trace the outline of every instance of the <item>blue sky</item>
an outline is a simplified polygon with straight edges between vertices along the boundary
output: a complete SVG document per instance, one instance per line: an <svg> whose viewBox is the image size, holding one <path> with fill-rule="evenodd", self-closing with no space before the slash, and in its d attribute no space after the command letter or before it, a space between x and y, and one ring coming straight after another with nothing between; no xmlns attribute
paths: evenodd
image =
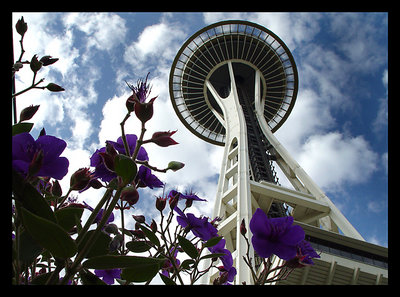
<svg viewBox="0 0 400 297"><path fill-rule="evenodd" d="M161 149L150 143L145 147L153 165L164 168L170 160L179 160L186 164L185 168L175 173L158 174L159 178L167 183L167 188L192 189L209 202L193 209L193 213L211 216L223 149L200 140L185 129L173 111L168 92L168 75L174 57L185 40L202 27L221 20L240 19L255 22L271 30L285 42L293 54L299 73L299 92L295 106L287 121L275 134L291 154L337 206L367 241L387 246L388 242L388 15L384 13L140 13L13 13L13 26L22 14L29 27L24 42L26 52L24 58L29 59L35 54L61 58L57 63L40 71L37 78L45 77L47 82L55 82L67 90L62 93L52 93L36 90L17 97L18 111L31 104L40 104L39 110L33 119L35 126L32 133L35 138L44 126L47 133L65 139L68 145L64 155L70 159L70 172L62 181L63 190L67 191L70 174L84 166L89 166L89 158L97 148L104 146L104 140L115 140L120 134L120 123L126 113L125 102L130 92L123 80L134 83L149 72L153 84L152 95L160 95L155 103L154 117L147 127L149 138L154 131L179 130L174 136L179 145ZM161 191L141 191L141 200L132 214L146 213L153 214L154 196ZM31 71L25 67L18 74L15 88L20 89L32 79ZM100 191L88 190L77 197L94 205L101 195ZM131 116L126 125L127 133L140 133L140 123ZM19 56L20 50L17 37L14 41L14 56ZM283 176L279 179L283 186L290 186Z"/></svg>

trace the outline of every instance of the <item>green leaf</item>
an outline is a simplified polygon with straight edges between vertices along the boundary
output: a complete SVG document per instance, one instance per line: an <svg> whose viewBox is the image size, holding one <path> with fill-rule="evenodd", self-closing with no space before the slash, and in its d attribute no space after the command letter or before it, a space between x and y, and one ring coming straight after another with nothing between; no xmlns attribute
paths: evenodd
<svg viewBox="0 0 400 297"><path fill-rule="evenodd" d="M85 269L82 269L79 273L81 280L83 285L105 285L107 284L96 276L96 275Z"/></svg>
<svg viewBox="0 0 400 297"><path fill-rule="evenodd" d="M214 246L219 243L222 238L222 236L218 237L214 237L210 239L205 243L204 242L204 247L210 247Z"/></svg>
<svg viewBox="0 0 400 297"><path fill-rule="evenodd" d="M43 247L51 252L54 257L58 257L63 259L71 257L75 255L77 251L77 247L75 242L68 234L63 228L53 222L38 216L29 211L22 207L20 208L22 216L22 221L24 226L28 232L37 243Z"/></svg>
<svg viewBox="0 0 400 297"><path fill-rule="evenodd" d="M19 238L18 253L20 262L24 264L27 267L40 255L43 249L40 245L39 246L26 230L24 230L20 233Z"/></svg>
<svg viewBox="0 0 400 297"><path fill-rule="evenodd" d="M211 258L215 258L224 256L227 254L223 253L216 253L212 254L208 254L204 256L201 257L200 260Z"/></svg>
<svg viewBox="0 0 400 297"><path fill-rule="evenodd" d="M67 207L56 211L55 214L56 217L59 225L67 232L71 230L76 224L77 220L81 220L80 219L83 213L84 208L71 207Z"/></svg>
<svg viewBox="0 0 400 297"><path fill-rule="evenodd" d="M84 268L93 269L107 269L126 268L143 267L155 265L161 267L166 259L153 258L136 256L108 255L102 255L104 256L99 256L91 258L85 261L82 265Z"/></svg>
<svg viewBox="0 0 400 297"><path fill-rule="evenodd" d="M128 268L123 268L121 274L121 278L131 282L146 282L152 280L160 269L161 269L166 259L138 257L136 257L141 259L135 264Z"/></svg>
<svg viewBox="0 0 400 297"><path fill-rule="evenodd" d="M160 278L161 278L165 285L176 285L176 283L172 280L164 275L160 273L159 274Z"/></svg>
<svg viewBox="0 0 400 297"><path fill-rule="evenodd" d="M195 259L197 258L199 254L197 249L190 241L183 237L179 235L178 234L178 239L179 243L184 251L193 259Z"/></svg>
<svg viewBox="0 0 400 297"><path fill-rule="evenodd" d="M137 171L137 166L135 162L129 157L123 154L119 154L115 156L114 163L114 168L117 175L121 177L124 183L127 184L131 182L135 178Z"/></svg>
<svg viewBox="0 0 400 297"><path fill-rule="evenodd" d="M146 227L142 225L139 225L140 229L144 232L147 238L154 244L159 247L160 245L159 239L157 237L154 232L149 229Z"/></svg>
<svg viewBox="0 0 400 297"><path fill-rule="evenodd" d="M17 210L20 205L34 214L51 221L57 223L56 217L55 216L49 205L43 197L30 183L27 183L21 175L13 169L12 172L12 192L13 190L15 200L21 204L17 204Z"/></svg>
<svg viewBox="0 0 400 297"><path fill-rule="evenodd" d="M109 252L109 245L111 241L111 237L104 232L100 232L98 237L95 242L85 256L87 258L95 257L108 254ZM95 230L91 230L87 232L79 243L78 247L78 251L81 251L90 239Z"/></svg>
<svg viewBox="0 0 400 297"><path fill-rule="evenodd" d="M126 247L131 251L136 253L140 253L148 251L151 248L146 242L142 241L131 241L126 243Z"/></svg>
<svg viewBox="0 0 400 297"><path fill-rule="evenodd" d="M25 122L20 122L22 123L18 123L12 126L12 136L25 132L30 132L34 124L33 123Z"/></svg>
<svg viewBox="0 0 400 297"><path fill-rule="evenodd" d="M181 268L184 269L189 269L191 264L192 265L196 262L192 259L187 259L183 261L180 265Z"/></svg>

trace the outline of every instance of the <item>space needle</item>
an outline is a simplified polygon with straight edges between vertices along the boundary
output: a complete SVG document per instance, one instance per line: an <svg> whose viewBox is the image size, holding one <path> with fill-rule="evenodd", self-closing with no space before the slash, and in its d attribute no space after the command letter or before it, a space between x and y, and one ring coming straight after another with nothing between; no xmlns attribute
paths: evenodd
<svg viewBox="0 0 400 297"><path fill-rule="evenodd" d="M294 270L287 279L276 284L388 284L387 248L367 243L341 212L300 166L273 134L282 126L295 106L298 90L298 71L292 54L283 41L274 33L260 25L243 20L228 20L209 25L195 33L182 45L173 62L169 79L169 91L174 110L181 121L193 134L210 143L224 147L213 216L223 218L218 227L218 234L225 237L227 249L231 250L237 272L234 284L252 283L251 273L243 259L247 246L244 239L240 234L240 225L243 219L247 226L256 209L260 208L271 217L293 216L296 224L301 225L306 234L306 238L321 255L321 259L315 259L315 266ZM275 170L277 165L292 185L293 189L281 186ZM212 283L219 271L215 269L209 272L205 283ZM282 260L276 257L274 261L277 266ZM251 254L254 259L259 258L252 249Z"/></svg>

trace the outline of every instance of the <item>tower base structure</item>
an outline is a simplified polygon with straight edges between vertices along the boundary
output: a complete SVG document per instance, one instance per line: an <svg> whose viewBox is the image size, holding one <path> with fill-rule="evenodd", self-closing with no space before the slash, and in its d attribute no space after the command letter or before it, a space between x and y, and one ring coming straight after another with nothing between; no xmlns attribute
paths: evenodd
<svg viewBox="0 0 400 297"><path fill-rule="evenodd" d="M269 143L269 152L292 185L294 190L266 181L255 181L252 176L248 150L248 139L245 119L239 99L232 63L229 59L227 63L230 80L229 94L222 98L214 87L209 75L205 82L205 86L219 105L224 115L223 122L226 130L225 147L214 209L214 217L221 217L217 232L226 239L226 248L231 251L237 272L234 284L253 284L252 276L243 258L247 251L247 245L244 238L240 233L240 225L243 219L247 227L256 209L260 208L267 214L274 203L282 203L290 207L290 215L294 217L294 223L302 226L306 234L306 238L320 255L320 259L314 259L315 265L296 269L285 279L275 284L388 284L387 248L367 243L340 211L299 165L272 133L263 115L264 102L262 102L260 71L255 67L254 84L254 110L259 126ZM202 281L210 284L219 274L218 269L212 269ZM276 257L273 265L280 265L282 260ZM250 249L250 257L255 259L254 250ZM251 238L251 232L248 227L248 237Z"/></svg>

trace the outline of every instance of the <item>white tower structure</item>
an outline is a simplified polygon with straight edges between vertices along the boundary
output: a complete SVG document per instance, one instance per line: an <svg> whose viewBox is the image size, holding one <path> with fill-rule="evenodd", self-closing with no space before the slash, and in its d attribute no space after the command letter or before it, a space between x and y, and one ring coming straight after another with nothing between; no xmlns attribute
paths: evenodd
<svg viewBox="0 0 400 297"><path fill-rule="evenodd" d="M292 55L282 40L272 32L260 25L244 21L233 21L229 20L209 25L191 36L183 45L174 60L170 74L170 95L176 113L185 126L193 133L204 140L214 144L225 146L213 215L222 218L218 228L232 254L237 272L234 284L252 284L251 274L242 257L246 253L247 245L240 233L240 225L243 218L247 226L256 209L261 208L271 217L292 215L296 224L301 225L306 233L306 237L317 251L321 251L321 258L315 260L315 266L295 270L287 279L277 284L386 284L388 279L386 248L367 243L340 211L299 165L273 134L286 120L295 104L298 88L298 72ZM277 164L295 189L280 186L274 168ZM219 274L217 270L210 273L207 281L211 282ZM252 258L257 257L252 250Z"/></svg>

